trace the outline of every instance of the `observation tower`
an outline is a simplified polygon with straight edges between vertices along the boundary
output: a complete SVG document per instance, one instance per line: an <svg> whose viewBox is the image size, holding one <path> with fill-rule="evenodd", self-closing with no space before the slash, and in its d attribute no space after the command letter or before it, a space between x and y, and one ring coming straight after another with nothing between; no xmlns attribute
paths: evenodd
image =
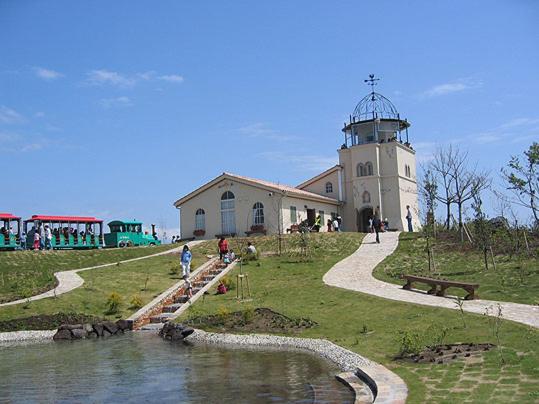
<svg viewBox="0 0 539 404"><path fill-rule="evenodd" d="M351 231L368 231L369 219L376 216L389 222L389 229L400 230L407 229L406 206L410 206L415 229L419 226L418 211L415 152L410 142L408 131L410 124L407 119L402 119L395 105L387 98L374 90L379 79L372 74L365 81L371 88L371 92L363 97L356 106L347 123L343 126L344 141L339 152L339 159L343 174L343 184L345 193L343 209L346 224L345 229Z"/></svg>

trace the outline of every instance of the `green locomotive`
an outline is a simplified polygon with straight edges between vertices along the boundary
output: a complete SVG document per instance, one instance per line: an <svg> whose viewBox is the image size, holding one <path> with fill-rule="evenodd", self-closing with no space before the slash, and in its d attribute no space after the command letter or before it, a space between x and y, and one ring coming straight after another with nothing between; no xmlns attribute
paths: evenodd
<svg viewBox="0 0 539 404"><path fill-rule="evenodd" d="M155 229L155 225L152 224L152 231L150 235L148 232L143 232L142 226L142 222L134 220L125 221L116 220L108 223L111 232L104 235L105 243L105 247L121 247L119 248L135 246L151 246L160 245L161 241L157 237Z"/></svg>

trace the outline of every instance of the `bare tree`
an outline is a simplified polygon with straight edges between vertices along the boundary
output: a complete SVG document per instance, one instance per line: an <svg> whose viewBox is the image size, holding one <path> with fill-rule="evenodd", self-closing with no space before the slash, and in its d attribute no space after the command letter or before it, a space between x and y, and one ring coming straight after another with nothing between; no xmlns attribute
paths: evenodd
<svg viewBox="0 0 539 404"><path fill-rule="evenodd" d="M438 199L438 188L437 179L433 172L428 168L424 172L419 187L421 196L425 205L426 212L426 216L425 221L427 228L432 227L432 231L435 236L435 211Z"/></svg>
<svg viewBox="0 0 539 404"><path fill-rule="evenodd" d="M458 212L458 223L461 242L465 241L464 240L463 209L465 203L473 199L474 194L477 194L490 186L490 181L486 172L478 172L476 167L470 168L469 165L468 152L463 152L457 148L450 148L449 173L451 181L454 202L457 206Z"/></svg>
<svg viewBox="0 0 539 404"><path fill-rule="evenodd" d="M441 186L441 192L436 192L436 200L445 205L446 209L446 216L445 225L448 230L450 228L451 212L451 205L455 200L455 196L453 190L453 179L450 174L452 171L452 163L454 152L452 146L450 145L446 148L440 147L435 151L434 159L430 164L428 168L433 174L440 182Z"/></svg>

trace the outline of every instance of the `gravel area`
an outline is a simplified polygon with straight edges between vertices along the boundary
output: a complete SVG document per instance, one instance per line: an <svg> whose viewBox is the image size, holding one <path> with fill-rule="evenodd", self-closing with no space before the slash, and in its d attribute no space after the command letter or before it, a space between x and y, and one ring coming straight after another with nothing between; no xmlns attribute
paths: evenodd
<svg viewBox="0 0 539 404"><path fill-rule="evenodd" d="M56 332L56 330L37 330L33 331L22 331L8 332L0 333L0 343L10 343L31 341L35 341L52 340L52 338Z"/></svg>

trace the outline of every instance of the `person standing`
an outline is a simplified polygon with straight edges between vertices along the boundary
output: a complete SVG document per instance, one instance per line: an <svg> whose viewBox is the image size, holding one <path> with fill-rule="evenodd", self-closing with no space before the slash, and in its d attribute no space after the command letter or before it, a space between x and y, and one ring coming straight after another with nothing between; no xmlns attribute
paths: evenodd
<svg viewBox="0 0 539 404"><path fill-rule="evenodd" d="M327 232L331 232L333 231L333 227L331 218L330 217L327 221Z"/></svg>
<svg viewBox="0 0 539 404"><path fill-rule="evenodd" d="M181 260L180 258L182 269L182 275L184 278L189 276L190 272L190 266L192 258L192 254L187 245L186 244L183 248L181 255Z"/></svg>
<svg viewBox="0 0 539 404"><path fill-rule="evenodd" d="M22 250L26 250L26 244L27 240L26 233L24 232L21 233L20 242L20 246Z"/></svg>
<svg viewBox="0 0 539 404"><path fill-rule="evenodd" d="M321 227L322 219L321 220L321 215L318 215L315 220L315 222L313 228L316 232L319 232Z"/></svg>
<svg viewBox="0 0 539 404"><path fill-rule="evenodd" d="M382 223L378 216L375 216L373 220L373 227L376 234L376 243L380 243L379 233L381 230Z"/></svg>
<svg viewBox="0 0 539 404"><path fill-rule="evenodd" d="M338 219L339 218L335 218L333 221L333 227L335 232L339 232L341 231L340 227L340 223Z"/></svg>
<svg viewBox="0 0 539 404"><path fill-rule="evenodd" d="M229 246L228 245L228 241L224 238L226 237L221 237L218 243L219 252L220 258L220 260L223 260L224 256L228 253Z"/></svg>
<svg viewBox="0 0 539 404"><path fill-rule="evenodd" d="M371 217L369 217L369 230L368 228L369 233L372 233L373 231L373 218Z"/></svg>
<svg viewBox="0 0 539 404"><path fill-rule="evenodd" d="M45 225L45 249L48 250L52 249L52 233L48 225Z"/></svg>
<svg viewBox="0 0 539 404"><path fill-rule="evenodd" d="M39 250L40 248L40 239L41 239L40 235L39 230L36 229L35 233L34 231L34 236L33 241L34 239L33 245L33 249L35 250Z"/></svg>
<svg viewBox="0 0 539 404"><path fill-rule="evenodd" d="M406 216L408 227L408 232L413 232L412 220L412 216L411 212L410 207L409 205L406 206L407 212Z"/></svg>

